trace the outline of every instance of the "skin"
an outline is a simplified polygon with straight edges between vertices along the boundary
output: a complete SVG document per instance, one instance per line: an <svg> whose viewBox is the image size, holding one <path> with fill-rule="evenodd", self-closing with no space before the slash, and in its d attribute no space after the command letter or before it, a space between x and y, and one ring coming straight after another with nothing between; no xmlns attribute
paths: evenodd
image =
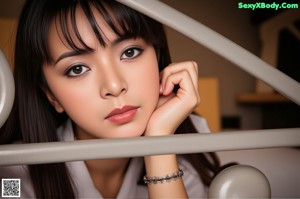
<svg viewBox="0 0 300 199"><path fill-rule="evenodd" d="M126 137L171 135L181 123L199 103L198 87L197 64L193 62L185 62L172 64L159 73L156 55L154 48L141 39L128 39L117 42L118 38L100 16L95 13L96 19L104 33L107 45L106 47L101 46L89 26L81 9L78 8L76 17L79 33L86 44L94 50L91 52L87 52L70 56L61 56L73 51L60 36L61 32L60 28L53 22L50 28L48 40L53 63L43 65L43 72L49 87L46 94L50 102L55 108L57 112L66 112L75 125L75 135L77 139L114 138ZM129 159L104 160L91 160L85 162L96 187L104 197L116 197L125 175ZM145 161L147 176L162 176L173 173L179 169L175 155L145 156ZM173 194L177 197L187 198L186 190L181 179L170 183L166 183L158 185L148 185L149 194L150 198L162 198ZM117 124L105 118L114 108L120 108L126 105L137 106L137 111L132 120L123 124ZM176 94L172 92L175 85L180 87ZM74 40L80 46L75 36Z"/></svg>

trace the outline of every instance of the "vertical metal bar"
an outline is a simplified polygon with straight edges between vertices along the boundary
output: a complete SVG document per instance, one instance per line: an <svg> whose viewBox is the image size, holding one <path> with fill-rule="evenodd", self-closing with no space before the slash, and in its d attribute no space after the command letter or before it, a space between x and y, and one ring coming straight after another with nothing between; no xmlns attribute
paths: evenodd
<svg viewBox="0 0 300 199"><path fill-rule="evenodd" d="M11 69L8 62L3 53L1 49L0 50L0 129L4 123L9 115L11 111L13 104L15 93L15 89L13 77Z"/></svg>

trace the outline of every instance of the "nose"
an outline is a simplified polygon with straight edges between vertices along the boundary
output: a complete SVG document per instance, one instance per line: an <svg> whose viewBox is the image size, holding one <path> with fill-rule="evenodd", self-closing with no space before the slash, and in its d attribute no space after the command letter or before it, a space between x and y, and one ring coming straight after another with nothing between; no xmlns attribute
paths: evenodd
<svg viewBox="0 0 300 199"><path fill-rule="evenodd" d="M116 69L116 67L110 66L109 67L105 67L107 68L103 71L102 79L103 77L103 83L100 89L100 95L104 98L116 97L127 91L127 84L125 79L121 72Z"/></svg>

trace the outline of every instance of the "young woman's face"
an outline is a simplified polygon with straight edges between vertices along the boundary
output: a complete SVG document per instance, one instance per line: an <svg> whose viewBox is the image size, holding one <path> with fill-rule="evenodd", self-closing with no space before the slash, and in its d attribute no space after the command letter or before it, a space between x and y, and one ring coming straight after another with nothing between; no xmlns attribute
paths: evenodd
<svg viewBox="0 0 300 199"><path fill-rule="evenodd" d="M67 42L61 39L61 30L56 25L54 21L51 26L48 39L51 55L55 63L43 66L43 71L50 90L46 93L48 98L59 113L65 111L76 125L75 132L78 140L79 139L130 137L142 135L146 127L148 121L157 104L159 96L159 75L157 59L155 51L152 45L147 44L143 39L120 39L109 27L99 15L95 14L98 23L103 31L107 45L105 48L101 46L95 36L81 9L77 9L77 14L76 21L79 32L84 42L95 51L91 52L87 51L80 53L76 52L65 43ZM74 41L78 46L82 46L72 32Z"/></svg>

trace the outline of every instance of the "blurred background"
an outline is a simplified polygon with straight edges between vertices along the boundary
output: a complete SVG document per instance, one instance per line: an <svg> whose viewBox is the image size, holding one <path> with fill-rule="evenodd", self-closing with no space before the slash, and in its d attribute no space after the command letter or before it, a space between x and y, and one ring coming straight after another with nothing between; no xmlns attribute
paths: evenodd
<svg viewBox="0 0 300 199"><path fill-rule="evenodd" d="M195 111L195 113L204 116L213 132L232 130L246 130L280 128L300 127L300 107L241 69L237 66L213 52L170 28L166 27L172 59L175 62L189 60L197 61L199 68L199 80L202 103ZM300 49L300 9L283 9L279 10L269 9L261 9L255 10L238 8L238 0L225 1L221 0L160 0L165 3L193 18L231 40L285 73L297 81L300 82L300 65L299 61ZM19 13L24 0L0 0L0 47L13 65L13 58L14 34ZM298 1L288 1L288 3L300 5ZM242 1L242 3L250 3L254 1ZM280 4L284 1L274 1Z"/></svg>

